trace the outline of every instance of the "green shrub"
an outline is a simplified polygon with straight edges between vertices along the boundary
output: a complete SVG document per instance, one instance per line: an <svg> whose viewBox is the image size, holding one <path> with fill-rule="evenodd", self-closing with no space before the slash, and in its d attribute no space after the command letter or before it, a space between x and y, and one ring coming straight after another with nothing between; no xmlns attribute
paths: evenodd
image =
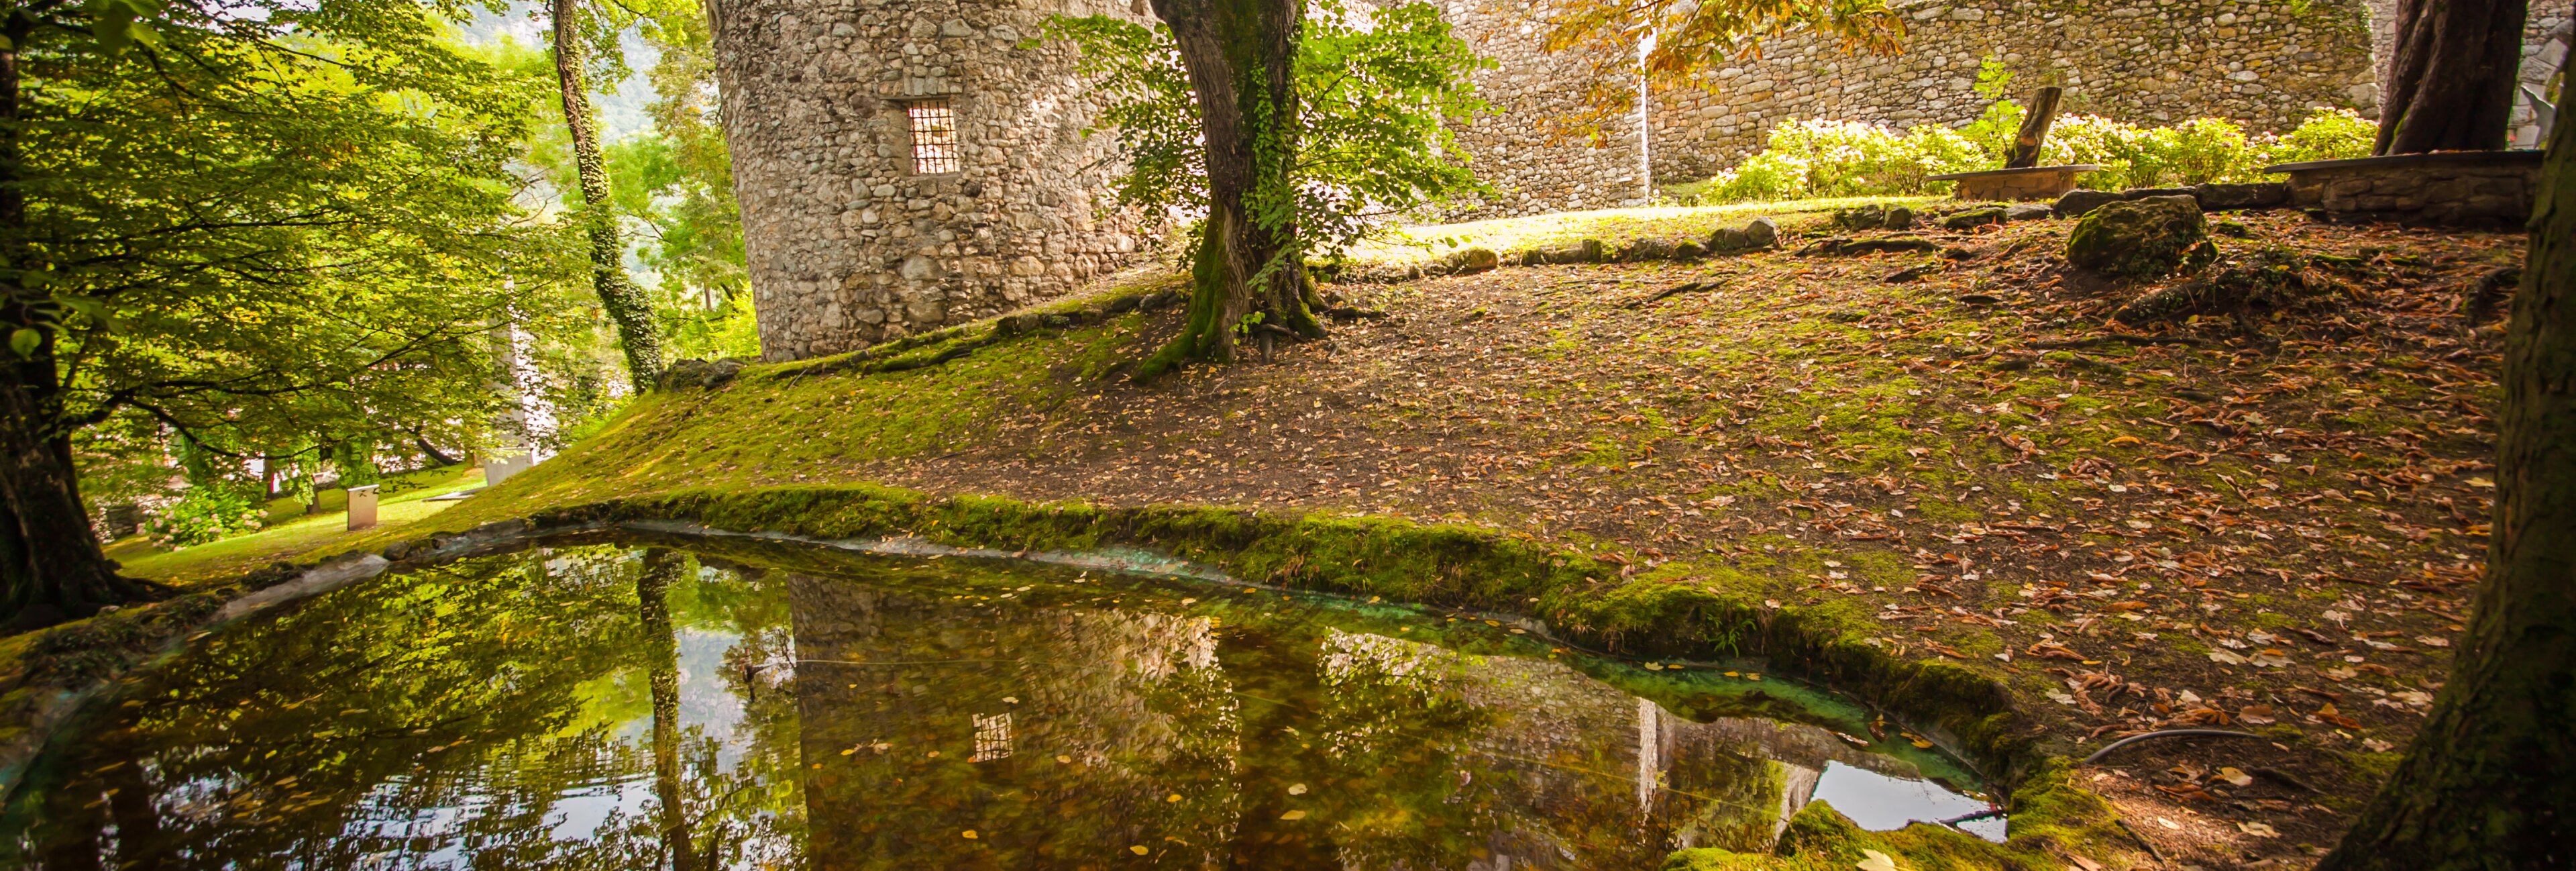
<svg viewBox="0 0 2576 871"><path fill-rule="evenodd" d="M1947 183L1926 181L1928 175L1999 168L2025 116L2025 109L2009 101L1997 101L1974 121L1957 129L1928 124L1901 131L1881 125L1824 119L1791 120L1774 127L1767 136L1765 150L1714 176L1698 200L1711 203L1822 197L1946 193ZM2249 136L2236 121L2198 117L2170 127L2141 127L2093 115L2068 115L2054 121L2041 158L2042 164L2095 164L2104 168L2078 178L2081 187L2110 190L2272 180L2259 170L2278 163L2367 156L2375 139L2376 126L2348 110L2322 110L2290 133Z"/></svg>
<svg viewBox="0 0 2576 871"><path fill-rule="evenodd" d="M201 486L190 490L179 500L167 506L148 520L147 528L153 540L165 546L184 547L216 540L260 528L265 512L265 505L246 490L223 486Z"/></svg>
<svg viewBox="0 0 2576 871"><path fill-rule="evenodd" d="M2357 158L2370 155L2376 142L2378 125L2348 109L2332 109L2318 112L2289 133L2261 137L2258 147L2263 153L2261 164L2266 166L2286 163Z"/></svg>

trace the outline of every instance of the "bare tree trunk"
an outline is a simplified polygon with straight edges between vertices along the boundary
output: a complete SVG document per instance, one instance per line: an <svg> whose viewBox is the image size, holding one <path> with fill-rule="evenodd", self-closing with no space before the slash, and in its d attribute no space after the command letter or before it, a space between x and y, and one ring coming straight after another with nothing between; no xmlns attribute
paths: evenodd
<svg viewBox="0 0 2576 871"><path fill-rule="evenodd" d="M1310 309L1311 282L1295 242L1294 199L1288 171L1295 155L1297 120L1292 68L1302 11L1300 0L1155 0L1153 10L1172 30L1199 101L1209 187L1209 212L1194 260L1194 290L1185 331L1137 372L1149 378L1191 359L1232 361L1237 337L1278 330L1309 337L1322 335Z"/></svg>
<svg viewBox="0 0 2576 871"><path fill-rule="evenodd" d="M2530 237L2524 284L2515 300L2506 340L2497 461L2498 494L2485 578L2452 672L2403 762L2319 870L2576 868L2576 123L2553 130Z"/></svg>
<svg viewBox="0 0 2576 871"><path fill-rule="evenodd" d="M2382 101L2380 128L2374 153L2384 155L2419 153L2444 150L2500 150L2508 146L2510 114L2528 0L2399 0L2396 44Z"/></svg>
<svg viewBox="0 0 2576 871"><path fill-rule="evenodd" d="M663 361L649 299L631 282L624 269L622 243L611 204L609 184L592 122L583 76L584 48L578 29L578 0L551 0L552 32L563 113L571 139L579 185L585 206L583 217L589 238L594 288L617 331L627 360L632 385L639 394L651 388L661 373Z"/></svg>

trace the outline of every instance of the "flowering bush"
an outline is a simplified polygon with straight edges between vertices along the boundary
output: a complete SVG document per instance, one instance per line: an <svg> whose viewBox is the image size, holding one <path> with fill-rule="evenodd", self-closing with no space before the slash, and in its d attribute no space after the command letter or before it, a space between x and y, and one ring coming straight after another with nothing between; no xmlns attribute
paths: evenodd
<svg viewBox="0 0 2576 871"><path fill-rule="evenodd" d="M219 486L201 486L190 490L181 498L163 508L148 519L147 530L154 541L165 546L184 547L211 541L260 528L265 512L264 504L244 489Z"/></svg>
<svg viewBox="0 0 2576 871"><path fill-rule="evenodd" d="M1998 100L1977 120L1957 129L1927 124L1904 130L1869 123L1815 119L1785 121L1769 132L1765 150L1712 178L1700 200L1710 202L1937 193L1948 183L1926 181L1928 175L1999 168L2026 113L2018 104ZM2320 111L2290 133L2249 136L2237 122L2215 118L2192 119L2170 127L2140 127L2093 115L2063 116L2053 124L2040 161L2045 165L2094 164L2104 168L2078 178L2084 188L2116 189L2267 180L2260 168L2280 163L2367 156L2375 139L2377 126L2348 110Z"/></svg>

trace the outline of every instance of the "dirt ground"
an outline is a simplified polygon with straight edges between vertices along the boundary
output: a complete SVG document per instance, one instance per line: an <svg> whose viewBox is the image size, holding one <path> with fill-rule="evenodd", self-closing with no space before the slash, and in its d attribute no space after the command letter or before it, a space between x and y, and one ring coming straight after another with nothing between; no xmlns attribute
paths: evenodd
<svg viewBox="0 0 2576 871"><path fill-rule="evenodd" d="M1342 318L1327 339L1279 346L1270 361L1194 367L1145 385L1126 376L1180 325L1176 307L1041 329L923 368L873 373L771 367L719 388L655 395L592 440L507 485L507 499L450 512L452 522L685 488L877 482L937 492L1128 505L1184 503L1462 522L1585 552L1623 568L1615 584L1694 584L1827 620L1899 657L1947 660L2002 682L2060 751L2081 758L2128 734L2191 727L2251 732L2255 738L2171 738L2122 747L2075 777L2123 806L2135 834L2176 868L2306 867L2399 760L2445 674L2486 549L2501 322L2522 236L2327 225L2290 213L2218 215L2219 274L2258 288L2260 305L2203 308L2175 321L2109 324L2110 314L2182 282L2115 280L2069 267L2060 254L2073 221L2040 219L1961 232L1861 233L1863 254L1808 233L1780 251L1699 261L1519 267L1393 284L1332 286Z"/></svg>

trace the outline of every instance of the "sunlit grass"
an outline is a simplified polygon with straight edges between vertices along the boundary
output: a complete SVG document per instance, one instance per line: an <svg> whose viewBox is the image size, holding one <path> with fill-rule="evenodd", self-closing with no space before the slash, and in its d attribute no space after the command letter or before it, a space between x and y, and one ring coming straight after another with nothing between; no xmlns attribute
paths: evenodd
<svg viewBox="0 0 2576 871"><path fill-rule="evenodd" d="M334 489L320 494L321 512L298 517L273 509L271 517L294 517L252 533L166 552L140 536L123 539L108 547L108 556L123 563L125 574L183 586L216 578L230 578L259 566L322 547L343 536L357 534L346 531L346 492ZM401 527L438 513L457 503L424 501L431 497L481 484L481 467L462 465L387 477L383 489L395 491L379 500L379 528Z"/></svg>
<svg viewBox="0 0 2576 871"><path fill-rule="evenodd" d="M1614 246L1644 238L1703 239L1722 227L1740 227L1757 217L1796 218L1808 224L1837 210L1865 204L1925 204L1941 197L1854 197L1702 206L1660 206L1557 213L1405 228L1398 238L1368 242L1351 250L1349 259L1364 266L1397 265L1432 261L1461 248L1482 247L1504 254L1595 239Z"/></svg>

